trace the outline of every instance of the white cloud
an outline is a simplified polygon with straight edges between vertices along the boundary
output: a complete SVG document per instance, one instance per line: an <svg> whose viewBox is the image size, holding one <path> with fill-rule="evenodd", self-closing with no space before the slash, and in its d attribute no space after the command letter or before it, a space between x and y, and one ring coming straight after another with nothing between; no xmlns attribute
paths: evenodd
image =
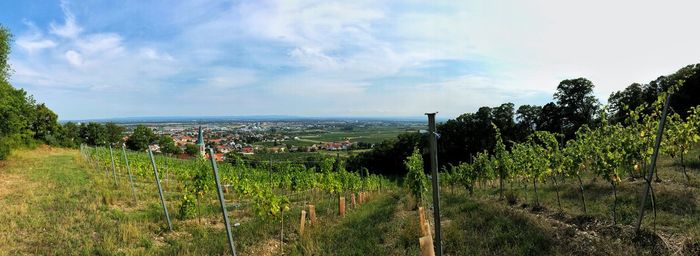
<svg viewBox="0 0 700 256"><path fill-rule="evenodd" d="M175 59L169 54L164 52L160 52L152 48L142 48L139 54L144 58L151 60L161 60L172 61Z"/></svg>
<svg viewBox="0 0 700 256"><path fill-rule="evenodd" d="M251 84L257 81L257 77L254 71L246 69L232 68L218 68L213 70L208 70L209 76L200 80L201 84L197 89L212 90L219 90L235 88Z"/></svg>
<svg viewBox="0 0 700 256"><path fill-rule="evenodd" d="M455 115L472 111L483 105L496 105L510 100L518 104L542 104L551 97L559 81L569 78L586 77L596 83L596 95L605 102L609 93L633 82L645 82L700 60L700 36L693 32L700 19L694 12L700 5L694 2L602 1L469 1L300 1L285 1L168 3L167 10L150 13L163 18L139 31L104 31L97 14L93 17L75 17L65 1L61 4L65 18L62 24L52 23L42 31L28 22L29 32L19 36L16 43L21 50L12 59L16 72L13 80L43 88L120 92L123 99L135 95L162 100L164 114L184 113L192 94L202 95L203 100L215 99L222 109L237 109L231 99L248 103L244 114L414 115L429 111L440 111L441 115ZM171 103L164 95L178 94Z"/></svg>
<svg viewBox="0 0 700 256"><path fill-rule="evenodd" d="M65 57L67 61L71 64L75 66L81 66L83 63L83 59L81 54L73 50L70 50L65 53Z"/></svg>
<svg viewBox="0 0 700 256"><path fill-rule="evenodd" d="M84 52L87 54L119 54L124 50L122 46L122 38L118 34L112 33L99 33L95 34L87 35L75 41L76 46L80 48L82 52Z"/></svg>
<svg viewBox="0 0 700 256"><path fill-rule="evenodd" d="M64 0L65 1L61 1L61 9L63 10L65 17L64 24L60 25L53 22L50 25L50 32L56 35L67 38L74 38L78 36L81 32L83 30L82 27L78 26L75 17L68 7L68 3Z"/></svg>
<svg viewBox="0 0 700 256"><path fill-rule="evenodd" d="M22 38L18 38L17 42L17 45L31 53L40 50L54 47L57 45L54 41L47 39L34 39L23 37Z"/></svg>

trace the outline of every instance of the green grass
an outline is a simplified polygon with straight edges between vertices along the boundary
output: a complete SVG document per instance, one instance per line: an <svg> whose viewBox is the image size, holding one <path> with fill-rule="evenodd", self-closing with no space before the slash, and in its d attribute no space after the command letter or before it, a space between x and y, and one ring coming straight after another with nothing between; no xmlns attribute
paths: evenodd
<svg viewBox="0 0 700 256"><path fill-rule="evenodd" d="M214 192L202 197L201 218L176 219L182 183L173 181L163 183L169 210L173 218L174 232L167 231L156 188L151 179L137 179L137 200L134 204L123 170L119 170L119 185L114 187L111 170L90 165L82 160L77 151L44 147L33 150L16 151L7 161L0 161L0 240L0 255L35 254L76 255L219 255L227 252L226 236ZM583 177L588 213L583 214L576 180L569 178L559 187L563 212L558 209L555 189L552 183L538 184L540 202L546 208L542 211L532 211L533 192L530 183L514 183L512 192L508 182L504 187L519 200L514 206L498 199L497 183L481 184L472 197L459 186L453 193L448 187L443 188L441 202L444 252L448 255L608 255L630 254L651 255L666 254L697 255L700 247L700 195L700 173L696 167L689 168L691 182L687 187L685 178L675 162L667 158L661 158L659 164L661 183L654 183L657 200L656 234L653 233L653 213L649 210L643 222L645 232L642 241L634 237L633 230L642 182L623 180L618 192L617 225L612 225L612 199L610 185L589 175ZM321 192L290 194L291 209L284 214L284 245L280 246L281 217L262 218L251 215L248 203L231 194L226 195L228 200L241 202L242 209L229 211L232 222L241 222L240 227L234 228L234 239L240 255L370 255L418 255L418 213L413 209L414 203L404 190L373 193L369 202L356 209L348 209L345 219L337 217L337 199ZM305 201L315 201L319 223L308 227L303 237L298 234L299 217Z"/></svg>
<svg viewBox="0 0 700 256"><path fill-rule="evenodd" d="M34 150L17 151L8 161L0 161L0 209L4 209L0 219L0 255L32 254L83 255L219 255L227 252L228 248L222 219L214 191L202 197L201 218L179 219L177 215L182 184L174 181L163 182L166 201L173 223L174 232L168 232L156 187L150 179L136 179L137 200L134 204L127 179L123 170L119 170L118 186L114 186L111 169L92 166L83 161L76 150L50 149L45 147ZM280 217L256 217L248 210L250 205L242 200L242 210L229 210L232 223L241 222L240 226L234 229L234 238L237 250L241 255L279 255L279 240L282 223ZM298 240L299 214L308 199L316 202L317 214L321 225L333 225L340 220L337 216L337 201L323 193L289 194L292 203L290 211L284 213L284 244L295 244ZM235 195L227 194L228 202L236 199ZM268 245L277 243L277 247Z"/></svg>

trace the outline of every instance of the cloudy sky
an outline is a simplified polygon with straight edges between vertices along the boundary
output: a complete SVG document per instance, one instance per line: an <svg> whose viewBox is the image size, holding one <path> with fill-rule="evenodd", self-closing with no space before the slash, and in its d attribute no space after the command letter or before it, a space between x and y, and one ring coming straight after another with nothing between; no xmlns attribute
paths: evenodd
<svg viewBox="0 0 700 256"><path fill-rule="evenodd" d="M25 89L58 113L61 119L101 118L138 116L223 115L379 116L419 116L426 112L439 111L442 117L453 117L485 105L494 106L504 102L519 104L543 104L549 101L559 81L569 78L586 77L594 82L596 95L604 102L610 93L635 82L646 82L692 63L700 63L699 3L695 1L364 1L66 1L27 0L0 2L0 23L9 28L15 36L10 63L15 71L11 79L13 85Z"/></svg>

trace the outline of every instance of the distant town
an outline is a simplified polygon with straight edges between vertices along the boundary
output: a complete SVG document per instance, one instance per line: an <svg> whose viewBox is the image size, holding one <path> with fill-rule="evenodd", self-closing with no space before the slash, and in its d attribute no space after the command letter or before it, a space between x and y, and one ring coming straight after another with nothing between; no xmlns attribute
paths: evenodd
<svg viewBox="0 0 700 256"><path fill-rule="evenodd" d="M184 150L188 144L197 144L201 127L202 137L207 148L215 149L217 161L224 161L227 154L232 153L243 155L308 152L333 153L359 152L371 149L376 144L388 139L396 138L400 133L417 131L424 128L425 124L417 121L349 120L300 120L298 121L238 121L190 122L154 122L150 123L136 122L117 123L126 127L127 134L124 139L126 140L135 127L140 124L146 125L157 135L167 135L173 138L175 145ZM150 148L155 152L160 152L160 147L154 143ZM182 153L178 158L189 158L193 155Z"/></svg>

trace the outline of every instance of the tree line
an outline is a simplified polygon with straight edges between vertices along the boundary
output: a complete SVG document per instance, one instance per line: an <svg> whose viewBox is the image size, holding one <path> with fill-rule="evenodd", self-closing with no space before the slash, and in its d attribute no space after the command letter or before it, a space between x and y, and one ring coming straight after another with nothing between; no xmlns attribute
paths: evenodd
<svg viewBox="0 0 700 256"><path fill-rule="evenodd" d="M575 138L578 130L584 126L594 129L601 126L601 117L604 113L611 124L623 123L631 112L640 107L641 114L649 114L654 110L650 108L660 95L671 88L679 80L685 81L684 86L678 88L671 98L670 111L682 118L686 118L691 108L700 104L700 63L687 66L668 76L662 76L646 84L635 83L622 90L611 94L605 109L593 93L594 84L586 78L569 79L561 81L553 94L552 101L541 106L535 105L522 105L516 108L513 103L505 103L495 107L483 106L473 113L466 113L438 125L437 130L440 136L438 140L438 158L441 166L456 165L462 162L472 162L478 153L485 151L492 154L496 149L496 142L494 125L500 129L500 134L507 150L517 143L525 142L537 131L545 131L555 134L556 141L562 146L568 141ZM349 169L367 168L375 172L389 175L402 176L408 171L403 161L413 153L415 147L422 149L421 154L427 158L427 135L413 132L402 134L394 139L384 141L374 146L373 150L355 155L348 160Z"/></svg>
<svg viewBox="0 0 700 256"><path fill-rule="evenodd" d="M61 136L61 127L58 123L58 116L52 111L43 103L37 103L34 98L22 89L16 89L10 84L9 80L12 70L8 62L11 49L12 35L8 29L0 24L0 159L5 159L10 153L11 149L36 145L37 143L60 144Z"/></svg>

